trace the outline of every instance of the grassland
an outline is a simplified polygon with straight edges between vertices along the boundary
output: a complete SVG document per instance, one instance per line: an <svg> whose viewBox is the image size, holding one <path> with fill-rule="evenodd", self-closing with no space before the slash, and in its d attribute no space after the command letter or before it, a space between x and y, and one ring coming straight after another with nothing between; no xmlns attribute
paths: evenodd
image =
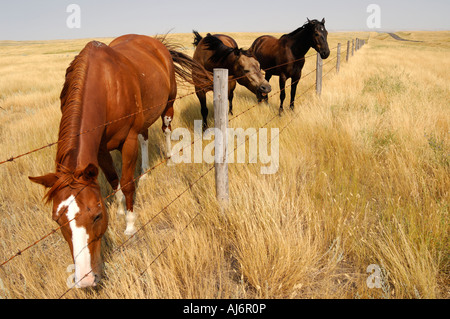
<svg viewBox="0 0 450 319"><path fill-rule="evenodd" d="M268 126L281 128L295 116L294 120L280 135L280 169L275 175L259 175L260 164L230 164L230 206L225 217L219 214L215 198L213 173L208 174L162 213L155 215L210 167L206 164L181 164L174 167L160 166L139 182L136 200L139 226L151 221L139 235L119 250L114 250L125 241L125 219L116 214L117 204L108 200L110 221L104 240L105 277L99 289L93 290L72 289L63 298L449 298L449 244L450 60L450 32L399 32L400 37L425 42L399 42L384 34L371 33L369 43L342 66L339 74L331 73L325 78L322 96L318 99L312 90L298 98L295 112L288 110ZM56 140L60 118L59 95L64 79L65 68L89 40L25 42L0 41L0 161ZM42 202L43 188L28 181L27 176L41 175L54 170L54 146L0 166L0 263L54 229L49 206ZM58 231L0 268L0 298L57 298L67 291L66 280L72 273L66 270L72 262L67 244ZM268 105L259 105L231 123L234 127L260 127L278 112L278 96L274 96ZM189 96L176 102L173 126L193 128L193 119L202 118L196 96ZM164 160L164 141L159 120L150 129L150 165ZM234 109L237 114L255 104L256 99L240 86L235 93ZM372 264L380 265L382 278L381 288L369 289L367 267ZM330 48L355 37L368 38L368 33L330 33L329 38ZM193 54L191 34L174 34L169 38L184 45L188 54ZM248 47L259 34L230 33L242 47ZM299 94L314 83L314 74L300 81ZM304 75L315 68L315 58L306 61ZM100 176L104 196L111 191L104 178ZM274 92L279 91L276 77L270 81ZM192 88L182 87L178 95L192 92ZM212 96L208 94L208 103L212 111ZM325 65L325 72L335 63ZM96 39L109 43L111 39Z"/></svg>

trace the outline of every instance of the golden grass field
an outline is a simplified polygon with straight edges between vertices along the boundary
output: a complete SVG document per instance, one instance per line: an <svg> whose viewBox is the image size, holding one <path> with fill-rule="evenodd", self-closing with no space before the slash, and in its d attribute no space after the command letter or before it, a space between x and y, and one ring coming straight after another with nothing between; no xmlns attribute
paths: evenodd
<svg viewBox="0 0 450 319"><path fill-rule="evenodd" d="M63 298L450 298L449 264L450 116L450 32L398 32L401 37L425 42L399 42L385 34L371 33L369 43L351 57L349 63L342 62L340 74L330 73L324 79L322 97L317 99L313 89L298 98L295 111L290 111L285 101L285 114L271 122L268 126L281 128L295 116L294 120L280 135L280 169L275 175L260 175L261 164L230 164L230 206L225 216L220 214L215 197L213 171L208 174L159 215L154 216L210 168L207 164L162 165L151 172L147 179L139 182L136 197L137 227L152 221L120 250L114 250L125 241L125 218L116 214L117 204L109 201L109 226L104 238L105 275L99 288L90 290L72 289ZM89 39L64 41L0 42L0 161L56 141L60 118L59 99L67 66ZM58 225L51 219L51 207L43 203L44 188L28 181L28 176L37 176L53 171L56 147L50 147L0 166L0 263L47 234ZM0 298L58 298L66 292L72 261L68 245L58 231L0 268ZM259 105L229 124L234 127L260 127L278 112L279 99L277 95L267 104ZM194 119L201 119L199 103L194 94L175 102L174 127L188 127L192 132ZM160 119L150 129L150 166L164 160L165 145ZM233 110L237 114L257 103L255 97L243 87L237 87ZM330 49L355 37L368 39L369 33L329 33ZM381 267L381 288L369 288L367 267L373 263ZM188 55L193 53L191 34L173 34L168 39L186 46ZM260 33L231 33L241 47L248 47ZM315 82L313 74L300 81L298 96ZM315 68L315 57L306 61L304 75ZM112 190L100 176L104 197ZM279 90L277 76L270 81L275 93ZM194 91L185 86L179 89L179 96ZM208 93L208 103L212 117L212 93ZM325 65L324 74L336 63ZM112 39L96 39L109 43Z"/></svg>

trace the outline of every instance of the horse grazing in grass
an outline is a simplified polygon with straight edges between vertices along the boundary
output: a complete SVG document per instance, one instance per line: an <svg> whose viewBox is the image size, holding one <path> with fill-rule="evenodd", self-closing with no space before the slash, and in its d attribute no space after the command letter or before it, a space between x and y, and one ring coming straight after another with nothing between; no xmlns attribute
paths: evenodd
<svg viewBox="0 0 450 319"><path fill-rule="evenodd" d="M260 37L255 40L249 50L257 59L260 63L261 67L266 71L265 77L268 82L273 75L279 76L280 94L280 115L283 110L283 103L286 95L285 90L285 84L287 79L292 78L290 108L294 109L294 103L297 86L301 76L301 72L305 62L305 55L312 46L320 55L322 59L326 59L330 54L327 39L328 32L325 27L325 18L321 21L307 19L307 21L303 26L288 34L285 34L278 39L272 36L266 35ZM267 97L259 99L263 99L267 100Z"/></svg>
<svg viewBox="0 0 450 319"><path fill-rule="evenodd" d="M125 234L130 235L136 232L134 224L136 216L133 210L133 197L135 190L134 172L138 154L139 141L141 143L144 163L148 164L148 152L145 146L148 140L148 129L160 116L162 120L162 129L166 136L167 150L170 151L171 124L174 113L173 106L177 93L176 75L193 83L188 76L195 62L189 57L172 49L157 39L140 35L124 35L112 41L109 46L97 41L89 42L69 66L66 72L65 81L60 97L62 114L56 158L56 172L38 177L30 177L30 180L50 188L45 197L48 201L53 201L52 217L61 227L62 233L69 245L75 265L75 282L78 287L95 286L101 275L102 266L101 249L101 239L107 228L108 218L97 179L100 167L114 190L122 189L116 195L120 201L119 205L126 204L126 227ZM110 151L119 149L122 154L122 175L120 182L114 167Z"/></svg>
<svg viewBox="0 0 450 319"><path fill-rule="evenodd" d="M271 87L262 74L259 62L246 50L239 48L235 40L227 35L219 34L212 35L209 33L203 38L198 32L194 31L194 45L196 48L193 57L193 59L203 66L207 71L212 72L214 68L224 68L229 70L228 94L229 104L229 113L232 114L232 103L236 82L244 86L259 97L265 96L271 91ZM206 104L206 93L212 89L212 86L203 87L198 84L204 82L196 80L196 74L194 71L193 76L197 96L200 102L204 128L207 128L207 120L208 110ZM200 74L200 79L204 78L204 74Z"/></svg>

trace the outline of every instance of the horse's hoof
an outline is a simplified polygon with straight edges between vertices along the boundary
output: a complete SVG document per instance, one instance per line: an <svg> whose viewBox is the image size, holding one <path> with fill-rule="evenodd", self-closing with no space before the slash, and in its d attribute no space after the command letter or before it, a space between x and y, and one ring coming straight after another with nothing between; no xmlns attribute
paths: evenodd
<svg viewBox="0 0 450 319"><path fill-rule="evenodd" d="M284 109L280 109L279 112L279 116L281 117L284 113Z"/></svg>

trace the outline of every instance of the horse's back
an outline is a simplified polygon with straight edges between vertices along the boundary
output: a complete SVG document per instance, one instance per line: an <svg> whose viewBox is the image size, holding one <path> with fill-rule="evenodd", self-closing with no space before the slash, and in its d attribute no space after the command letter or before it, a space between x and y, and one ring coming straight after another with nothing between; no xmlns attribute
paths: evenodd
<svg viewBox="0 0 450 319"><path fill-rule="evenodd" d="M226 47L233 48L237 48L238 46L235 40L231 37L227 35L221 34L208 34L207 37L201 39L197 44L193 56L194 61L199 63L207 70L211 72L217 67L221 67L220 63L213 62L209 59L215 54L214 50L211 50L208 43L208 36L212 36L213 37L219 39Z"/></svg>
<svg viewBox="0 0 450 319"><path fill-rule="evenodd" d="M161 111L165 109L168 100L176 98L177 86L175 76L175 71L172 57L166 46L158 39L142 35L131 34L119 37L110 43L110 47L115 51L123 55L134 65L137 70L141 89L142 105L143 109L152 109L145 113L147 123L153 123L159 116Z"/></svg>
<svg viewBox="0 0 450 319"><path fill-rule="evenodd" d="M89 55L89 67L87 70L86 78L89 79L85 85L86 96L88 96L90 101L99 100L97 105L101 105L100 101L104 101L105 106L121 102L115 97L119 96L110 92L120 93L122 101L126 99L123 96L132 97L140 92L139 83L137 79L137 71L133 64L125 57L113 50L109 46L97 41L93 41L86 45L90 47ZM121 113L126 114L125 110Z"/></svg>
<svg viewBox="0 0 450 319"><path fill-rule="evenodd" d="M213 36L217 37L219 39L226 45L229 47L233 48L237 48L238 46L237 42L231 37L227 35L221 34L214 34Z"/></svg>
<svg viewBox="0 0 450 319"><path fill-rule="evenodd" d="M158 39L143 35L129 34L128 35L124 35L117 38L112 41L109 46L114 50L127 57L130 61L141 69L147 67L163 67L167 74L173 73L173 60L166 46Z"/></svg>
<svg viewBox="0 0 450 319"><path fill-rule="evenodd" d="M261 36L256 39L255 40L251 46L251 49L253 52L258 51L265 47L272 47L277 45L278 39L272 36L268 35L265 35Z"/></svg>
<svg viewBox="0 0 450 319"><path fill-rule="evenodd" d="M280 53L279 43L278 39L272 36L268 35L264 35L257 38L253 43L250 48L250 50L252 53L260 63L262 69L274 66L278 57Z"/></svg>

